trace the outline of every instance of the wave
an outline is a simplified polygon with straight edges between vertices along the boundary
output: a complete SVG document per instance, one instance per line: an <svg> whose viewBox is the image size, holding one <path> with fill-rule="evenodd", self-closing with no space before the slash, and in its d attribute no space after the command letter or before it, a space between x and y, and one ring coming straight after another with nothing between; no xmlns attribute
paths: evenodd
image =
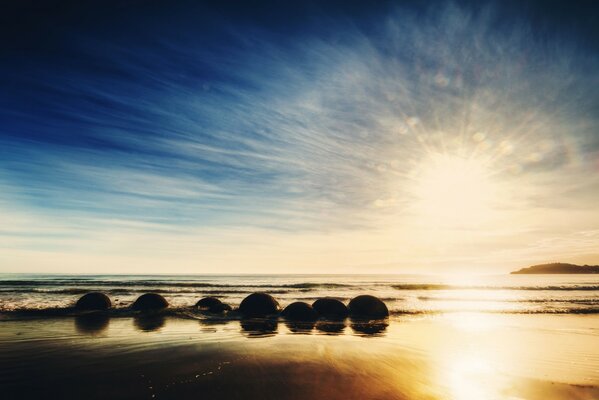
<svg viewBox="0 0 599 400"><path fill-rule="evenodd" d="M390 286L397 290L507 290L548 291L599 291L599 285L566 285L558 286L554 285L542 286L477 286L459 285L437 284L395 284Z"/></svg>
<svg viewBox="0 0 599 400"><path fill-rule="evenodd" d="M24 307L10 310L0 310L0 322L23 319L29 319L85 316L91 314L100 314L115 318L124 317L133 317L147 315L127 307L119 307L104 311L80 311L73 307L52 307L42 308ZM525 309L496 309L492 310L484 309L445 309L441 310L427 309L390 309L390 317L399 317L408 315L434 315L464 313L497 314L521 314L576 315L599 314L599 307L574 308L568 307L561 308ZM208 314L192 306L172 307L151 314L158 314L166 317L185 318L210 318L226 321L241 320L241 315L234 310L223 316Z"/></svg>
<svg viewBox="0 0 599 400"><path fill-rule="evenodd" d="M25 290L21 288L38 288L51 287L80 286L89 288L93 287L132 288L155 288L155 290L169 290L163 288L211 288L232 289L236 288L251 289L296 289L300 290L347 288L362 288L364 284L356 284L307 282L286 284L235 284L204 282L187 282L160 280L133 280L121 281L78 279L62 279L60 280L8 280L0 281L0 292ZM508 290L543 291L599 291L599 285L594 284L530 286L503 286L481 285L462 285L419 283L405 283L403 284L377 284L373 286L384 286L399 290Z"/></svg>
<svg viewBox="0 0 599 400"><path fill-rule="evenodd" d="M354 285L335 283L320 283L308 282L289 284L228 284L201 282L189 282L146 280L136 281L108 281L92 280L70 279L63 279L59 280L8 280L0 281L0 287L41 287L64 286L72 286L77 285L91 287L176 287L203 288L278 288L301 289L334 288L352 287Z"/></svg>
<svg viewBox="0 0 599 400"><path fill-rule="evenodd" d="M18 289L4 290L0 289L0 293L10 293L44 294L53 295L57 294L76 295L82 295L94 291L101 291L108 295L130 295L150 292L162 294L185 295L218 295L241 294L248 294L252 292L251 288L243 290L214 289L194 290L182 290L163 288L144 288L138 289L132 288L128 289L122 288L117 288L109 289L103 288L101 289L91 286L83 288L47 289L32 288L28 289ZM268 293L273 295L278 294L299 293L313 291L310 289L301 289L297 290L282 289L278 290L269 290Z"/></svg>
<svg viewBox="0 0 599 400"><path fill-rule="evenodd" d="M437 315L444 314L467 313L492 314L515 314L519 315L523 314L528 315L536 315L534 314L545 315L549 314L552 315L576 315L599 314L599 308L578 308L570 309L567 308L563 309L534 309L512 310L465 310L461 309L445 310L391 310L390 313L392 316L413 315Z"/></svg>
<svg viewBox="0 0 599 400"><path fill-rule="evenodd" d="M470 302L475 301L479 302L514 303L569 303L587 305L592 305L599 304L599 298L556 298L534 299L497 299L480 297L476 298L468 297L447 297L425 296L417 296L419 300L429 301Z"/></svg>

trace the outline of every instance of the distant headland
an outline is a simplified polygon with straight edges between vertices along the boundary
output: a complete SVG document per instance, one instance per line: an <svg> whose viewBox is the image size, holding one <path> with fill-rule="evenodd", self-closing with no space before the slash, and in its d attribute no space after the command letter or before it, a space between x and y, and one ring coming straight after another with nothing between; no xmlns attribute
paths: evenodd
<svg viewBox="0 0 599 400"><path fill-rule="evenodd" d="M511 272L511 274L594 274L599 273L599 265L578 265L566 263L550 263L544 264L536 265L520 269L520 270Z"/></svg>

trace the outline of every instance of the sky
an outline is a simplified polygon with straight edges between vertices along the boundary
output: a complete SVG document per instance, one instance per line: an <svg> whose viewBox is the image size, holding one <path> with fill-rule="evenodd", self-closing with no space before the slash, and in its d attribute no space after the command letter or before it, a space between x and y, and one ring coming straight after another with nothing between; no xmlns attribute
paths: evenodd
<svg viewBox="0 0 599 400"><path fill-rule="evenodd" d="M186 1L53 1L42 2L9 0L0 7L0 272L113 273L502 273L532 264L559 261L599 265L599 9L592 1L554 1L256 2L227 2L223 5Z"/></svg>

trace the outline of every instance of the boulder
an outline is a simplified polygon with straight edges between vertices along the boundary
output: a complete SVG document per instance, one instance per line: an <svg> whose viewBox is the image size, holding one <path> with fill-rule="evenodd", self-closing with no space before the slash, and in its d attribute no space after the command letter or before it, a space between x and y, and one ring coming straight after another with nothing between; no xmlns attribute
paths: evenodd
<svg viewBox="0 0 599 400"><path fill-rule="evenodd" d="M135 310L143 311L154 310L158 310L163 309L168 307L168 303L164 297L158 294L154 293L146 293L141 296L133 303L132 308Z"/></svg>
<svg viewBox="0 0 599 400"><path fill-rule="evenodd" d="M349 313L352 317L373 318L384 318L389 316L389 312L384 302L375 296L367 295L360 295L351 300L348 306Z"/></svg>
<svg viewBox="0 0 599 400"><path fill-rule="evenodd" d="M218 299L214 297L206 297L201 299L196 303L196 307L204 311L212 313L221 313L225 311L230 311L231 307L228 305L223 303Z"/></svg>
<svg viewBox="0 0 599 400"><path fill-rule="evenodd" d="M283 310L282 314L286 319L294 321L315 321L318 317L317 313L312 306L304 302L295 302L290 304Z"/></svg>
<svg viewBox="0 0 599 400"><path fill-rule="evenodd" d="M348 315L348 308L340 301L336 299L332 298L322 298L315 301L312 306L317 313L327 319L345 319Z"/></svg>
<svg viewBox="0 0 599 400"><path fill-rule="evenodd" d="M111 303L110 299L106 294L99 292L92 292L84 295L78 300L75 307L81 310L105 310L111 308Z"/></svg>
<svg viewBox="0 0 599 400"><path fill-rule="evenodd" d="M269 315L279 312L279 304L273 297L265 293L257 292L250 295L243 299L239 307L239 312L246 317L256 317Z"/></svg>

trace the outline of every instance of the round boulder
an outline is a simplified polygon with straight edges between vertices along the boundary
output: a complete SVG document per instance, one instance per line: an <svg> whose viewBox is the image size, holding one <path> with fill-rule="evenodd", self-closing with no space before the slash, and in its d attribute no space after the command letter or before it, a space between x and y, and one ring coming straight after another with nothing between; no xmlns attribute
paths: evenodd
<svg viewBox="0 0 599 400"><path fill-rule="evenodd" d="M283 310L282 315L287 319L295 321L315 321L318 317L317 313L312 306L304 302L295 302L290 304Z"/></svg>
<svg viewBox="0 0 599 400"><path fill-rule="evenodd" d="M163 309L168 307L168 303L164 297L158 294L154 293L146 293L141 296L133 303L132 308L136 310L142 311L155 310Z"/></svg>
<svg viewBox="0 0 599 400"><path fill-rule="evenodd" d="M315 301L312 306L317 313L322 316L328 319L345 319L348 315L348 308L340 301L336 299L332 298L322 298Z"/></svg>
<svg viewBox="0 0 599 400"><path fill-rule="evenodd" d="M208 297L200 299L195 306L204 311L207 311L211 313L221 313L225 311L230 311L231 307L228 305L223 303L218 299L214 297Z"/></svg>
<svg viewBox="0 0 599 400"><path fill-rule="evenodd" d="M389 316L389 312L384 302L375 296L367 295L360 295L351 300L348 307L350 316L370 318L384 318Z"/></svg>
<svg viewBox="0 0 599 400"><path fill-rule="evenodd" d="M263 316L276 313L279 311L279 304L273 297L265 293L257 292L250 295L243 299L239 307L239 312L247 317L254 317Z"/></svg>
<svg viewBox="0 0 599 400"><path fill-rule="evenodd" d="M81 310L105 310L111 308L111 303L110 299L106 294L99 292L92 292L84 295L78 300L75 307Z"/></svg>

